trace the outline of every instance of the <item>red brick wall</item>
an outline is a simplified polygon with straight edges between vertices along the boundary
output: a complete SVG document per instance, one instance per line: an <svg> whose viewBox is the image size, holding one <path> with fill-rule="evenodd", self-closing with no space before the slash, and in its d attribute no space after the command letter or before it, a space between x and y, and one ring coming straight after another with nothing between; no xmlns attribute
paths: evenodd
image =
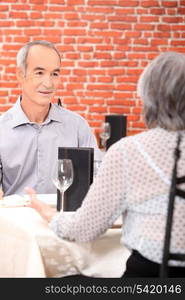
<svg viewBox="0 0 185 300"><path fill-rule="evenodd" d="M15 75L15 59L17 51L24 43L37 39L45 39L55 43L62 55L62 72L61 85L57 95L61 97L64 106L81 114L87 119L91 127L97 130L105 114L124 114L128 116L128 135L144 130L144 126L141 113L142 105L136 94L136 84L139 76L146 64L160 52L169 50L181 52L185 52L185 1L167 1L101 0L12 0L0 1L0 113L4 112L15 102L20 91Z"/></svg>

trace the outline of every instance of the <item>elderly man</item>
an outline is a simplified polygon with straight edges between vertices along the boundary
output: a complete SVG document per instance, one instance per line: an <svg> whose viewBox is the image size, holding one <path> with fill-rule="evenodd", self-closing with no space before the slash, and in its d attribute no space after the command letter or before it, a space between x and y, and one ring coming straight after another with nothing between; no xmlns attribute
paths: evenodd
<svg viewBox="0 0 185 300"><path fill-rule="evenodd" d="M46 41L35 41L27 44L19 50L17 57L17 78L22 89L22 93L15 105L0 117L0 181L4 194L7 195L23 192L25 186L30 186L34 188L37 193L52 193L57 191L52 182L52 179L56 166L58 151L58 147L93 147L95 150L95 156L99 156L96 140L86 120L82 118L79 114L72 112L56 104L51 103L60 81L60 68L61 60L60 55L54 45Z"/></svg>

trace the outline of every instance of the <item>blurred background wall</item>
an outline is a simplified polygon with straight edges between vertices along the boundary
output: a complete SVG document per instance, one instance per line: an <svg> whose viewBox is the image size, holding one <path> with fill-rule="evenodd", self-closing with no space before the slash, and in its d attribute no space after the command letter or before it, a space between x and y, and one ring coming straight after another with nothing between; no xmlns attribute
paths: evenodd
<svg viewBox="0 0 185 300"><path fill-rule="evenodd" d="M104 0L14 0L0 1L0 115L13 105L19 95L20 91L15 75L15 61L17 50L27 42L40 39L44 39L53 42L59 50L62 56L62 71L61 84L55 102L59 96L64 107L79 113L87 119L90 125L96 133L106 114L123 114L127 116L127 134L131 135L145 130L142 115L142 101L137 97L136 90L137 80L143 69L159 52L170 51L185 52L185 1L176 1L170 0L166 1Z"/></svg>

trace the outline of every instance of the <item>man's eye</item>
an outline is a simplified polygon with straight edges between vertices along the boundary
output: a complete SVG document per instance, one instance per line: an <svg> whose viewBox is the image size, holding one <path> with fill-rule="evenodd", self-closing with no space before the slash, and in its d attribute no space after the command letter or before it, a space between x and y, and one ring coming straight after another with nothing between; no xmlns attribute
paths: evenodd
<svg viewBox="0 0 185 300"><path fill-rule="evenodd" d="M43 75L43 72L42 71L38 71L37 73L36 71L36 75Z"/></svg>
<svg viewBox="0 0 185 300"><path fill-rule="evenodd" d="M59 73L55 72L51 75L58 77L59 75Z"/></svg>

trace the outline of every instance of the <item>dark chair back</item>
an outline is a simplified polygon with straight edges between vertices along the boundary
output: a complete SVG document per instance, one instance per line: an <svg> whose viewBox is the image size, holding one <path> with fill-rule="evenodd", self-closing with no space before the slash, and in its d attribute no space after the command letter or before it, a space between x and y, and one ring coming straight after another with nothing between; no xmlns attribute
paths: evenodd
<svg viewBox="0 0 185 300"><path fill-rule="evenodd" d="M169 201L167 215L166 227L165 232L164 244L162 261L160 269L160 278L164 278L168 277L169 273L168 270L168 266L169 260L181 261L185 261L185 254L177 253L170 253L170 248L171 234L173 223L173 217L174 209L175 197L178 196L184 199L185 199L185 191L181 190L179 187L180 184L185 183L185 176L181 177L177 177L177 170L178 162L180 158L181 151L180 150L181 136L180 134L178 135L177 144L174 153L175 160L172 174L171 189L170 187Z"/></svg>

